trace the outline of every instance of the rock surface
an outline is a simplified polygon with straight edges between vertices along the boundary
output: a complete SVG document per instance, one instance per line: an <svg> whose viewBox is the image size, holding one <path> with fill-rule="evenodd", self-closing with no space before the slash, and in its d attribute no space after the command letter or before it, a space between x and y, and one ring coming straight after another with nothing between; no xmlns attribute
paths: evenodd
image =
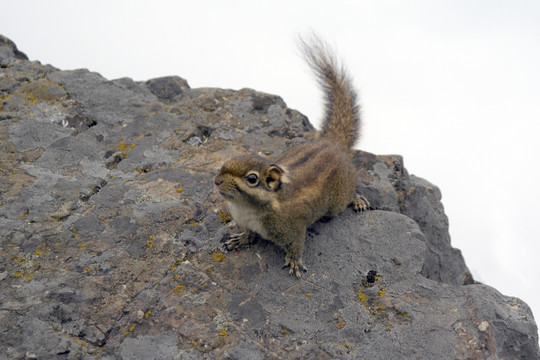
<svg viewBox="0 0 540 360"><path fill-rule="evenodd" d="M527 304L473 281L458 249L452 249L439 189L423 179L407 174L400 156L377 156L359 151L354 159L361 169L359 189L377 210L357 214L349 209L338 217L310 227L303 260L309 269L299 281L283 270L283 251L262 240L245 250L223 253L222 242L235 229L221 199L213 191L212 177L223 162L240 153L257 152L273 158L289 147L309 141L314 130L305 116L288 108L280 97L249 90L193 89L181 77L165 77L138 83L126 78L109 81L88 70L63 71L28 59L8 38L0 38L0 359L296 359L408 359L453 359L540 358L537 328Z"/></svg>

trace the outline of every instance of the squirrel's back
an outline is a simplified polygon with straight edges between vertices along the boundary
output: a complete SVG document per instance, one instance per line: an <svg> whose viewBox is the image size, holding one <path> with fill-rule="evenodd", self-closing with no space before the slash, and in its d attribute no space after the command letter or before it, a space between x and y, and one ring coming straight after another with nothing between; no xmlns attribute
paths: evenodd
<svg viewBox="0 0 540 360"><path fill-rule="evenodd" d="M333 53L329 50L327 45L314 35L307 41L300 39L300 45L307 61L314 72L324 93L324 102L325 112L321 126L321 137L343 145L348 149L352 149L359 136L360 120L360 107L358 103L358 96L351 84L351 80L344 66L339 65Z"/></svg>

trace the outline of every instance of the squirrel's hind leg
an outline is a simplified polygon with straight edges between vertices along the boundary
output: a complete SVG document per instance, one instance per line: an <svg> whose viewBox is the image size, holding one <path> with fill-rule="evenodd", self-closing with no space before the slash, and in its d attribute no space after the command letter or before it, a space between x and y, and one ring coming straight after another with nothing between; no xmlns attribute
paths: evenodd
<svg viewBox="0 0 540 360"><path fill-rule="evenodd" d="M361 212L369 209L370 208L370 204L368 200L364 197L358 194L355 194L355 195L352 202L353 209L356 211L361 211Z"/></svg>
<svg viewBox="0 0 540 360"><path fill-rule="evenodd" d="M286 254L284 267L290 266L289 274L295 274L297 278L301 278L300 270L305 271L303 272L308 271L306 267L303 263L301 258L294 259L292 256L287 255Z"/></svg>

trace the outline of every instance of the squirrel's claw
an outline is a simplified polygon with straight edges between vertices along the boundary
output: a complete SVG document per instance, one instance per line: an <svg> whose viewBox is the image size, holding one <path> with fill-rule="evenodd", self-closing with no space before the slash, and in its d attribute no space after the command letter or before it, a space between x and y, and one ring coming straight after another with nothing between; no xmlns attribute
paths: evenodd
<svg viewBox="0 0 540 360"><path fill-rule="evenodd" d="M355 211L359 211L361 212L367 210L370 206L370 204L368 200L364 197L358 194L356 194L354 199L353 200L352 204Z"/></svg>
<svg viewBox="0 0 540 360"><path fill-rule="evenodd" d="M292 260L290 257L286 256L286 260L284 266L285 267L290 266L289 274L295 274L297 278L301 278L300 270L305 271L303 272L308 271L306 267L303 263L301 259L296 260Z"/></svg>
<svg viewBox="0 0 540 360"><path fill-rule="evenodd" d="M229 240L225 242L225 247L229 250L233 250L250 244L253 240L253 239L250 235L245 232L241 232L241 233L230 235L230 236Z"/></svg>

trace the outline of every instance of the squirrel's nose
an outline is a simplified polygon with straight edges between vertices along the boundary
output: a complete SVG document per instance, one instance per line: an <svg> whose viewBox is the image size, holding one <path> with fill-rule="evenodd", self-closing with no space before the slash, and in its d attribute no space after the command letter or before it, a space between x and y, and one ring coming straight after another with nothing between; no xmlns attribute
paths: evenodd
<svg viewBox="0 0 540 360"><path fill-rule="evenodd" d="M216 186L220 186L223 182L224 181L215 179L214 182L214 183Z"/></svg>

